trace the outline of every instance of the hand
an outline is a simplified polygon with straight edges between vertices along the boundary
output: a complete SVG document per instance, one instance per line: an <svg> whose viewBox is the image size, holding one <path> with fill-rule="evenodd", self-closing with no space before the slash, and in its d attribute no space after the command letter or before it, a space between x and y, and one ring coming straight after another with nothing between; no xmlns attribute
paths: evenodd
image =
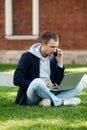
<svg viewBox="0 0 87 130"><path fill-rule="evenodd" d="M47 86L53 86L54 84L50 81L46 81L45 84Z"/></svg>
<svg viewBox="0 0 87 130"><path fill-rule="evenodd" d="M57 49L58 53L58 56L55 57L57 61L59 64L63 64L63 53L61 49L59 48Z"/></svg>

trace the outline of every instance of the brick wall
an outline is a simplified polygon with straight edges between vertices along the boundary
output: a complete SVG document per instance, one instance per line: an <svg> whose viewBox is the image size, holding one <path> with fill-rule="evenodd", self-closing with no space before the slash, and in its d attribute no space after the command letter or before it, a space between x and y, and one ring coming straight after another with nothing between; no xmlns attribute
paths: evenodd
<svg viewBox="0 0 87 130"><path fill-rule="evenodd" d="M40 23L40 30L43 30L50 29L57 32L60 36L60 44L63 49L68 50L68 49L71 50L83 49L87 49L87 1L85 0L56 0L54 1L46 0L46 3L43 2L43 0L41 0L41 2L40 4L44 6L40 6L40 13L43 15L40 15L41 20Z"/></svg>
<svg viewBox="0 0 87 130"><path fill-rule="evenodd" d="M87 50L87 0L39 0L39 12L40 10L39 19L39 33L41 33L44 31L51 30L55 32L59 35L60 39L60 47L64 50ZM19 34L23 35L23 34L27 35L32 33L32 0L13 0L13 33L19 35ZM23 50L24 51L28 49L33 43L38 42L39 42L39 39L35 40L9 40L5 39L5 0L0 0L0 50L9 51L13 51L17 50L19 51ZM2 55L1 59L3 57Z"/></svg>

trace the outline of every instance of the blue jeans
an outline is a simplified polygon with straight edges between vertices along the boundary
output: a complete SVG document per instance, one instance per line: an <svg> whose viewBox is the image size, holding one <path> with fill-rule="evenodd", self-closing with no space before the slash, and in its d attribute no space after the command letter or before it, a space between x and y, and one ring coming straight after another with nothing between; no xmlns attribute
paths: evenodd
<svg viewBox="0 0 87 130"><path fill-rule="evenodd" d="M42 99L50 99L54 106L60 106L62 104L62 100L64 100L75 96L80 92L84 89L83 88L81 84L79 83L76 87L76 88L70 90L66 90L61 92L50 91L47 86L46 86L44 81L39 78L37 78L33 80L29 86L27 92L27 99L26 103L29 105L35 105L39 103Z"/></svg>

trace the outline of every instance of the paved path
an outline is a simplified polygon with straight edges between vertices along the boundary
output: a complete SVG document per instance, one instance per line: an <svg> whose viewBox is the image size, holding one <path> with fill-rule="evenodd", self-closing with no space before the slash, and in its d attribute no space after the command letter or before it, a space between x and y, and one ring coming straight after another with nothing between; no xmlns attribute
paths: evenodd
<svg viewBox="0 0 87 130"><path fill-rule="evenodd" d="M11 72L0 72L0 86L10 86L8 87L14 86L13 83L13 73Z"/></svg>
<svg viewBox="0 0 87 130"><path fill-rule="evenodd" d="M0 86L5 86L14 87L13 82L13 72L0 72ZM87 74L85 74L81 80L81 81L83 85L83 87L87 87Z"/></svg>

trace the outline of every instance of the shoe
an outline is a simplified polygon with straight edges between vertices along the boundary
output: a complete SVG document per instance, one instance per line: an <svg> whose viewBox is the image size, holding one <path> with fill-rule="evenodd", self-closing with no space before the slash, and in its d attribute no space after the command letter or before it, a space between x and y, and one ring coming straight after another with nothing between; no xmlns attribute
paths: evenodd
<svg viewBox="0 0 87 130"><path fill-rule="evenodd" d="M39 102L39 106L51 106L51 101L48 99L44 99Z"/></svg>
<svg viewBox="0 0 87 130"><path fill-rule="evenodd" d="M80 104L81 102L82 101L78 98L71 98L67 99L63 101L63 105L75 105L73 106Z"/></svg>

